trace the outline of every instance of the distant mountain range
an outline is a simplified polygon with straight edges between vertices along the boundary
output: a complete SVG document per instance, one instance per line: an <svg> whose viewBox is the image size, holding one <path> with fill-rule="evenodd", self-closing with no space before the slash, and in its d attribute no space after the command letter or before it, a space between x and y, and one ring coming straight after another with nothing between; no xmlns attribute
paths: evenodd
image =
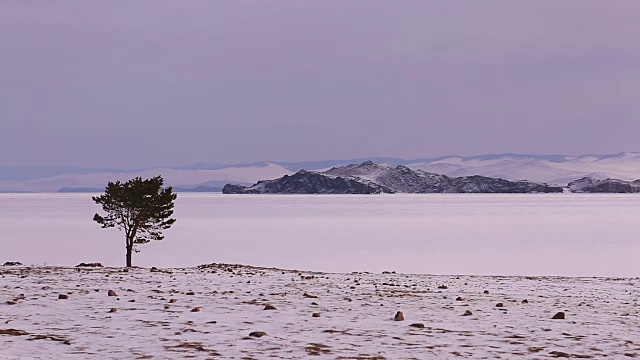
<svg viewBox="0 0 640 360"><path fill-rule="evenodd" d="M361 163L368 160L378 164L394 167L401 165L410 169L444 175L455 178L477 175L514 181L525 180L533 182L554 184L565 187L571 182L585 177L597 180L603 180L611 178L630 182L640 179L640 152L629 152L610 155L581 155L577 156L500 154L469 156L448 156L421 159L371 158L306 162L262 162L242 164L210 164L202 163L170 168L158 168L135 170L122 170L107 168L91 168L44 166L0 167L0 192L86 192L101 191L108 181L125 180L138 176L145 177L162 175L168 185L173 185L178 191L219 191L227 183L249 185L261 180L274 179L287 175L292 175L302 169L320 171L328 170L333 167L338 167Z"/></svg>
<svg viewBox="0 0 640 360"><path fill-rule="evenodd" d="M444 175L425 172L421 170L414 170L402 165L394 167L376 164L370 161L366 161L362 163L332 168L325 171L313 171L301 170L292 175L285 175L279 179L261 181L250 187L240 185L228 184L223 188L223 193L230 194L368 194L391 193L562 193L564 188L525 181L512 181L475 175L454 178Z"/></svg>

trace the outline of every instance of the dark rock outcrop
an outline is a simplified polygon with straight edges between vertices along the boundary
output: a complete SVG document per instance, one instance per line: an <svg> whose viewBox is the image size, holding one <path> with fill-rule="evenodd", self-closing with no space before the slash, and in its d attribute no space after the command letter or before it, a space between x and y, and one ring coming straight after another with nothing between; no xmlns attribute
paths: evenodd
<svg viewBox="0 0 640 360"><path fill-rule="evenodd" d="M3 266L21 266L24 265L20 262L16 262L8 261L3 264Z"/></svg>
<svg viewBox="0 0 640 360"><path fill-rule="evenodd" d="M229 194L368 194L393 193L547 193L560 193L564 190L560 187L526 181L512 181L481 176L449 177L444 175L429 173L419 170L413 170L405 166L390 167L376 164L370 161L366 161L362 163L332 168L324 172L313 172L302 170L292 175L272 180L261 181L250 187L240 185L226 184L222 193Z"/></svg>
<svg viewBox="0 0 640 360"><path fill-rule="evenodd" d="M632 181L628 181L617 179L607 179L601 180L588 177L586 177L570 182L568 186L571 192L578 193L640 193L640 180Z"/></svg>
<svg viewBox="0 0 640 360"><path fill-rule="evenodd" d="M228 184L223 188L223 193L228 194L368 194L393 193L394 191L378 184L358 178L335 176L323 173L301 170L293 175L289 175L273 180L261 181L250 187Z"/></svg>
<svg viewBox="0 0 640 360"><path fill-rule="evenodd" d="M104 266L100 263L81 263L75 266L78 267L98 267L102 268Z"/></svg>

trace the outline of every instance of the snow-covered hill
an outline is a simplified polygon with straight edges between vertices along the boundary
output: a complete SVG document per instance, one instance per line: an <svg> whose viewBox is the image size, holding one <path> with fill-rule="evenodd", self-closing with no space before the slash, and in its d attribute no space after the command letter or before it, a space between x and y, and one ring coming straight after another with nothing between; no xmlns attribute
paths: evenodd
<svg viewBox="0 0 640 360"><path fill-rule="evenodd" d="M108 181L124 181L139 176L143 178L147 178L158 175L162 175L167 185L179 187L221 186L230 181L246 184L255 182L259 180L276 178L291 173L288 169L280 165L269 163L263 165L230 167L213 170L189 170L162 168L157 168L132 172L103 172L88 174L66 174L24 181L0 181L0 192L18 191L33 192L56 192L63 188L69 191L75 188L92 189L103 189Z"/></svg>
<svg viewBox="0 0 640 360"><path fill-rule="evenodd" d="M543 182L565 186L572 181L584 177L600 179L614 178L632 181L640 178L640 152L609 155L555 156L521 155L510 154L467 157L459 157L455 156L414 162L407 166L416 169L453 176L461 176L478 175L502 178L510 180L528 180L538 182Z"/></svg>

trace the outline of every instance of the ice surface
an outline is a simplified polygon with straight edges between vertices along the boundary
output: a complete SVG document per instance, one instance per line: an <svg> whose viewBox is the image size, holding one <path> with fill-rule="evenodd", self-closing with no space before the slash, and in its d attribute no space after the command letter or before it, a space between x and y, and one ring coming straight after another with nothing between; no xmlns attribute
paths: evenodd
<svg viewBox="0 0 640 360"><path fill-rule="evenodd" d="M636 195L551 194L502 195L486 194L382 195L254 195L180 194L176 203L176 225L166 233L166 240L142 245L133 260L135 266L182 267L214 262L238 263L262 266L336 272L396 270L405 273L438 274L604 276L636 277L640 274L637 258L640 253L640 198ZM109 266L124 265L124 235L114 229L102 229L92 221L93 214L100 210L91 200L91 194L0 194L0 261L20 261L25 264L73 266L81 262L99 262Z"/></svg>

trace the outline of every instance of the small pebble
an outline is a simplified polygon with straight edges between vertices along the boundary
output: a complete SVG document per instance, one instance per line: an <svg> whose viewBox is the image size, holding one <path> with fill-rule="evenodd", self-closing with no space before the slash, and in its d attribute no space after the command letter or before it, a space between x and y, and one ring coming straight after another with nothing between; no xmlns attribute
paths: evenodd
<svg viewBox="0 0 640 360"><path fill-rule="evenodd" d="M402 321L404 320L404 316L402 312L400 311L399 311L395 314L394 319L396 321Z"/></svg>
<svg viewBox="0 0 640 360"><path fill-rule="evenodd" d="M565 313L563 312L559 312L555 314L552 318L553 319L565 319Z"/></svg>

